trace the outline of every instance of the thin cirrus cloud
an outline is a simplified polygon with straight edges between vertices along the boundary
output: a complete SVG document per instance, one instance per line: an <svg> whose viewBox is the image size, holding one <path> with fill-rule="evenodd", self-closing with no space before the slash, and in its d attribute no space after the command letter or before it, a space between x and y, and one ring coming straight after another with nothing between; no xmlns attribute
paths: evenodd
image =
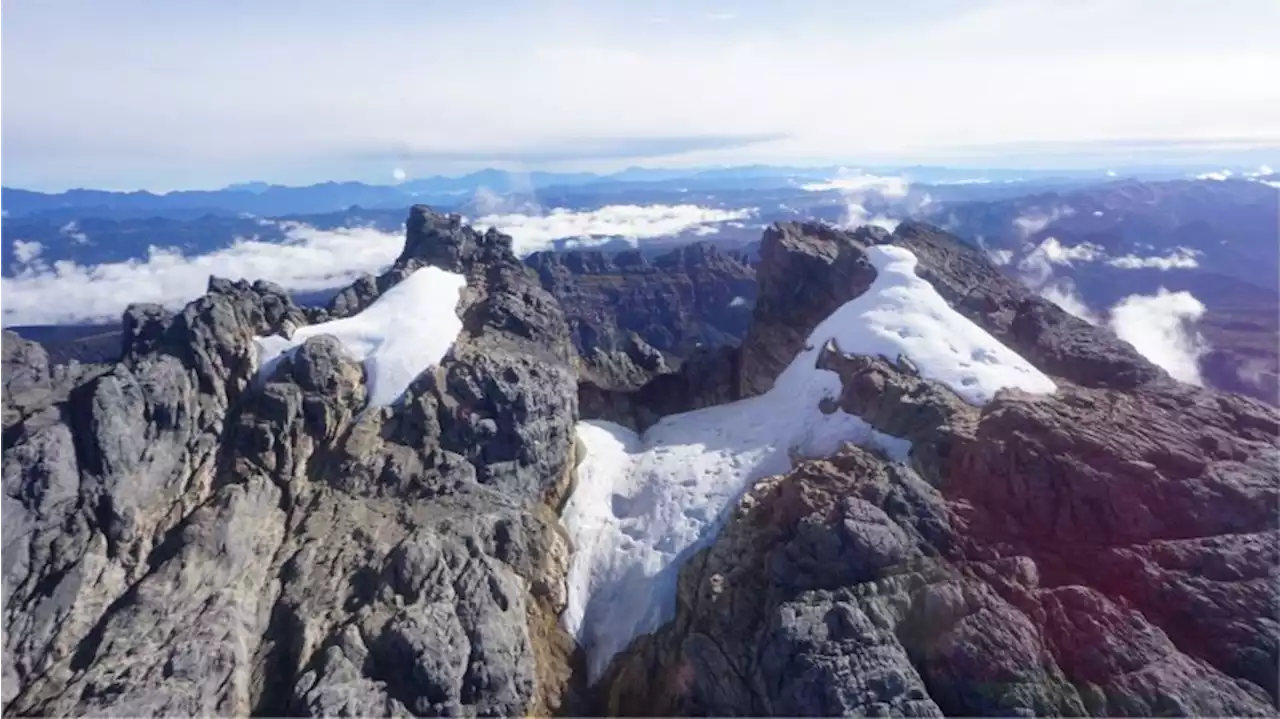
<svg viewBox="0 0 1280 719"><path fill-rule="evenodd" d="M40 242L14 241L16 273L0 279L4 326L62 324L116 321L130 302L152 302L176 309L202 293L210 276L269 280L298 293L344 286L365 273L377 273L392 263L403 248L403 235L370 228L323 230L301 223L279 223L287 238L281 243L242 238L217 251L189 257L176 250L153 247L145 258L86 266L69 261L46 261ZM728 210L687 205L616 205L583 212L555 210L545 214L513 213L480 217L472 223L478 227L493 226L511 235L519 255L550 247L556 239L575 238L576 247L587 247L619 237L633 242L686 232L708 234L722 223L749 218L752 210Z"/></svg>
<svg viewBox="0 0 1280 719"><path fill-rule="evenodd" d="M349 153L354 160L391 160L426 164L448 162L539 164L570 161L666 156L702 151L736 149L787 139L784 133L708 134L649 137L617 137L556 139L532 148L502 145L469 149L445 149L417 148L408 143L392 143L362 148Z"/></svg>

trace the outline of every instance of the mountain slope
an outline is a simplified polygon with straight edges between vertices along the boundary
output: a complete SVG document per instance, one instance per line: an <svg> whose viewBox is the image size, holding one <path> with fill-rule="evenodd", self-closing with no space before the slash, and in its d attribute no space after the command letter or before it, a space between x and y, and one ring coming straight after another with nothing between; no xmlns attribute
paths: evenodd
<svg viewBox="0 0 1280 719"><path fill-rule="evenodd" d="M1046 396L1004 390L986 405L974 406L909 363L825 347L815 361L839 383L839 398L823 409L863 418L877 433L910 443L906 462L883 451L883 441L849 446L757 483L715 524L725 527L700 551L682 558L666 624L616 657L597 685L597 712L636 715L827 715L831 714L1000 715L1012 713L1115 715L1192 714L1275 715L1280 649L1276 618L1280 414L1258 402L1175 383L1128 347L1000 275L982 255L923 225L907 224L893 234L843 233L812 225L783 225L766 233L756 325L739 355L757 357L754 381L738 381L740 395L760 392L769 358L750 344L807 332L813 325L801 322L788 334L755 332L769 314L820 321L825 308L857 292L858 259L886 240L907 248L920 259L917 271L960 312L1054 378L1059 390ZM643 416L654 392L644 388L604 405L621 419Z"/></svg>
<svg viewBox="0 0 1280 719"><path fill-rule="evenodd" d="M512 714L560 704L569 644L554 631L566 554L552 514L572 466L572 352L561 310L511 254L509 237L477 233L421 210L410 221L419 238L388 273L388 285L427 265L466 275L468 287L457 307L463 328L440 365L416 380L400 403L385 411L367 411L364 372L329 335L309 338L258 386L255 338L309 322L277 287L211 280L209 293L172 319L157 307L135 307L126 318L127 347L122 361L67 381L40 369L39 351L6 333L5 502L5 711L20 714L393 714L461 711Z"/></svg>

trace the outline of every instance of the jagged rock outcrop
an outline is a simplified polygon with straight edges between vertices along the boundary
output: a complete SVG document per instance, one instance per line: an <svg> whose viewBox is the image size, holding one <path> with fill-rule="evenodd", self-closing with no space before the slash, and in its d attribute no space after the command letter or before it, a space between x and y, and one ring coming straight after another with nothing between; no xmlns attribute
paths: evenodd
<svg viewBox="0 0 1280 719"><path fill-rule="evenodd" d="M813 225L783 225L766 234L758 315L806 317L790 331L776 323L753 327L741 352L740 385L748 393L781 357L753 341L802 342L821 312L860 277L860 242L901 242L920 258L920 271L955 307L1058 380L1059 392L1045 397L1005 390L981 409L963 403L944 386L918 377L909 362L843 355L835 345L825 347L819 364L841 377L840 409L863 417L878 430L911 440L913 449L905 466L853 445L757 484L740 500L713 545L690 558L681 570L675 619L653 635L638 637L597 685L598 712L638 715L1057 715L1277 715L1280 644L1276 589L1280 584L1280 413L1256 401L1175 383L1127 346L999 277L981 257L931 228L905 222L893 235L844 233ZM823 266L834 288L800 283L769 265L781 261L817 282Z"/></svg>
<svg viewBox="0 0 1280 719"><path fill-rule="evenodd" d="M583 418L604 419L641 430L666 415L761 394L772 386L774 379L799 351L812 328L839 306L863 293L876 276L862 249L873 244L893 242L909 248L920 260L918 270L957 311L986 328L992 335L1048 373L1087 386L1133 387L1147 382L1168 381L1166 374L1108 331L1100 331L1000 273L982 253L938 229L917 222L904 222L892 233L870 225L847 232L819 222L781 222L767 228L762 238L758 272L759 291L750 328L739 346L701 352L678 368L636 388L607 386L588 377L579 386L579 403Z"/></svg>
<svg viewBox="0 0 1280 719"><path fill-rule="evenodd" d="M4 550L5 714L207 715L212 714L400 715L429 713L509 715L558 709L570 684L571 643L553 621L564 601L563 575L569 552L552 509L566 492L574 459L574 352L560 306L514 256L505 235L476 233L452 218L414 207L404 253L385 275L342 292L327 312L307 315L276 286L213 279L206 294L175 317L143 305L126 312L124 358L59 395L36 347L5 337ZM393 408L366 408L363 371L330 336L312 337L259 382L254 337L360 311L406 275L427 263L466 274L468 283L458 308L464 328L444 362L418 378Z"/></svg>

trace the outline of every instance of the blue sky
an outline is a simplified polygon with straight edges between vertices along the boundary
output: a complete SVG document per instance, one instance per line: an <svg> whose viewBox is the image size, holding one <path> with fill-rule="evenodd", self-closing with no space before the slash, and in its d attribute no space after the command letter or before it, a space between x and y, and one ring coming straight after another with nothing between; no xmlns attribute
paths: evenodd
<svg viewBox="0 0 1280 719"><path fill-rule="evenodd" d="M1280 24L1280 2L1269 0L914 0L892 3L843 0L628 2L607 0L449 3L420 1L248 0L7 0L3 5L3 184L48 189L76 186L163 189L217 186L250 178L297 184L337 178L389 183L396 167L413 176L498 166L513 169L610 170L633 164L678 166L767 162L797 164L979 161L1066 164L1097 155L1103 163L1117 140L1184 145L1229 140L1233 147L1280 144L1280 54L1273 33Z"/></svg>

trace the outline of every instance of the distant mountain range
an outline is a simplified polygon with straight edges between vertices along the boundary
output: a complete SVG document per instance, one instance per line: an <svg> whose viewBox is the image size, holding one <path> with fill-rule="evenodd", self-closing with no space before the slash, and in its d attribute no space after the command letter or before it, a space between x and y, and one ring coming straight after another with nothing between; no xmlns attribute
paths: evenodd
<svg viewBox="0 0 1280 719"><path fill-rule="evenodd" d="M454 206L479 193L557 195L590 188L595 192L663 191L669 194L706 190L755 190L786 187L836 177L843 167L792 167L755 165L738 167L691 169L629 168L613 174L538 172L524 173L487 169L457 177L435 176L412 179L396 185L373 185L360 182L325 182L296 188L255 181L233 184L217 190L180 190L164 193L78 189L52 193L3 187L0 203L7 218L37 215L53 221L68 221L88 217L110 218L151 217L196 218L207 214L272 216L332 212L356 206L369 209L403 209L413 203ZM1106 179L1101 171L978 169L923 166L862 167L867 173L902 176L914 183L933 184L980 183L998 184L1031 181ZM1165 168L1129 168L1124 174L1151 179L1182 177L1196 168Z"/></svg>

